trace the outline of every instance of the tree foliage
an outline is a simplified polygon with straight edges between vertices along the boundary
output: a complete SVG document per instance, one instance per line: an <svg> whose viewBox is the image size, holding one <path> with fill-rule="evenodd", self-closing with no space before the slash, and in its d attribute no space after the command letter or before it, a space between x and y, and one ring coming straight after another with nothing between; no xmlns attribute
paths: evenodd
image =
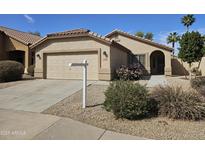
<svg viewBox="0 0 205 154"><path fill-rule="evenodd" d="M180 58L185 62L189 63L191 65L192 62L196 62L200 61L203 56L204 48L204 42L203 38L199 32L195 32L193 31L191 32L187 32L184 34L182 36L179 42L180 46L179 51L179 58Z"/></svg>
<svg viewBox="0 0 205 154"><path fill-rule="evenodd" d="M180 37L177 32L173 32L172 34L171 32L167 38L167 43L170 44L171 42L172 45L173 50L175 47L175 43L177 43L180 39ZM173 53L174 55L174 50Z"/></svg>
<svg viewBox="0 0 205 154"><path fill-rule="evenodd" d="M187 31L188 31L190 26L194 23L196 19L195 19L194 15L190 14L187 15L183 17L182 16L181 22L186 28L187 26Z"/></svg>
<svg viewBox="0 0 205 154"><path fill-rule="evenodd" d="M144 36L144 32L138 31L140 32L136 32L135 35L136 36L143 38Z"/></svg>
<svg viewBox="0 0 205 154"><path fill-rule="evenodd" d="M154 36L152 32L149 32L145 33L141 31L137 32L136 31L135 36L137 36L143 38L148 39L152 41Z"/></svg>
<svg viewBox="0 0 205 154"><path fill-rule="evenodd" d="M172 47L174 48L175 47L175 43L179 41L180 39L180 37L177 32L173 32L172 34L171 32L167 38L167 43L169 43L167 44L172 43Z"/></svg>
<svg viewBox="0 0 205 154"><path fill-rule="evenodd" d="M147 32L144 37L144 38L149 40L153 40L153 33L151 32Z"/></svg>

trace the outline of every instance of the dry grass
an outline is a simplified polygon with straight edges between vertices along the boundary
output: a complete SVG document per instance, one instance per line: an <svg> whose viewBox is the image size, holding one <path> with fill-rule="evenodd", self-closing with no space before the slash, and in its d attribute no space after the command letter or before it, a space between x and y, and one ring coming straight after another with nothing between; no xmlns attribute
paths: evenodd
<svg viewBox="0 0 205 154"><path fill-rule="evenodd" d="M155 118L133 121L124 119L120 119L116 120L113 114L103 109L101 104L102 104L104 100L104 96L103 92L106 90L107 86L93 85L88 88L88 103L89 101L88 107L83 111L81 101L82 97L81 96L82 92L80 91L49 108L42 113L51 114L64 117L69 117L76 120L109 130L141 137L153 139L205 139L205 121L200 121L198 122L173 120L157 117L159 118Z"/></svg>
<svg viewBox="0 0 205 154"><path fill-rule="evenodd" d="M185 78L185 76L179 76L175 77L166 77L167 80L169 85L172 86L181 86L184 90L188 90L192 87L191 86L190 82L188 78Z"/></svg>

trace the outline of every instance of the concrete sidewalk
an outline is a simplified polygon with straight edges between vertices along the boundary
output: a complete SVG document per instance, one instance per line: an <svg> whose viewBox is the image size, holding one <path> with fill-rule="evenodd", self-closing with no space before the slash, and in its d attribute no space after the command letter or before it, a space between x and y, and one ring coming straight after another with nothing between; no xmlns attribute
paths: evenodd
<svg viewBox="0 0 205 154"><path fill-rule="evenodd" d="M147 87L151 88L159 85L163 86L168 84L166 77L163 75L152 75L147 84Z"/></svg>
<svg viewBox="0 0 205 154"><path fill-rule="evenodd" d="M17 111L4 109L0 109L0 139L35 139L46 140L50 139L57 140L140 140L145 139L139 137L118 133L99 128L67 118L63 118L55 116L23 111Z"/></svg>

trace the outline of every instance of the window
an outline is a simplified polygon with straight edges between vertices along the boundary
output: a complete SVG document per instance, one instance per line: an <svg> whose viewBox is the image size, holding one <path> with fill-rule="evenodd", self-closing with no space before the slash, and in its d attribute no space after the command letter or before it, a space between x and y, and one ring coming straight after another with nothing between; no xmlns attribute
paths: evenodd
<svg viewBox="0 0 205 154"><path fill-rule="evenodd" d="M135 57L133 61L133 63L139 63L143 65L144 67L145 65L145 54L141 54L139 55L135 55Z"/></svg>

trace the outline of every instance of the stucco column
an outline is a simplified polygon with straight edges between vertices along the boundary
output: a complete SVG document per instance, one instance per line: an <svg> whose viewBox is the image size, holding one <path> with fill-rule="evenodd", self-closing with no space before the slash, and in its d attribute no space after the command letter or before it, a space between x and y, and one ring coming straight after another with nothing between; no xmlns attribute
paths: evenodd
<svg viewBox="0 0 205 154"><path fill-rule="evenodd" d="M29 66L29 48L26 52L25 50L25 55L24 64L25 68L24 73L28 73L27 70L27 69Z"/></svg>
<svg viewBox="0 0 205 154"><path fill-rule="evenodd" d="M146 60L146 65L145 65L148 72L149 73L151 73L150 62L150 57L149 53L147 53L145 54L146 58L145 56Z"/></svg>
<svg viewBox="0 0 205 154"><path fill-rule="evenodd" d="M165 66L164 71L165 75L170 76L172 75L171 60L171 52L165 52L167 51L164 52L165 58Z"/></svg>

